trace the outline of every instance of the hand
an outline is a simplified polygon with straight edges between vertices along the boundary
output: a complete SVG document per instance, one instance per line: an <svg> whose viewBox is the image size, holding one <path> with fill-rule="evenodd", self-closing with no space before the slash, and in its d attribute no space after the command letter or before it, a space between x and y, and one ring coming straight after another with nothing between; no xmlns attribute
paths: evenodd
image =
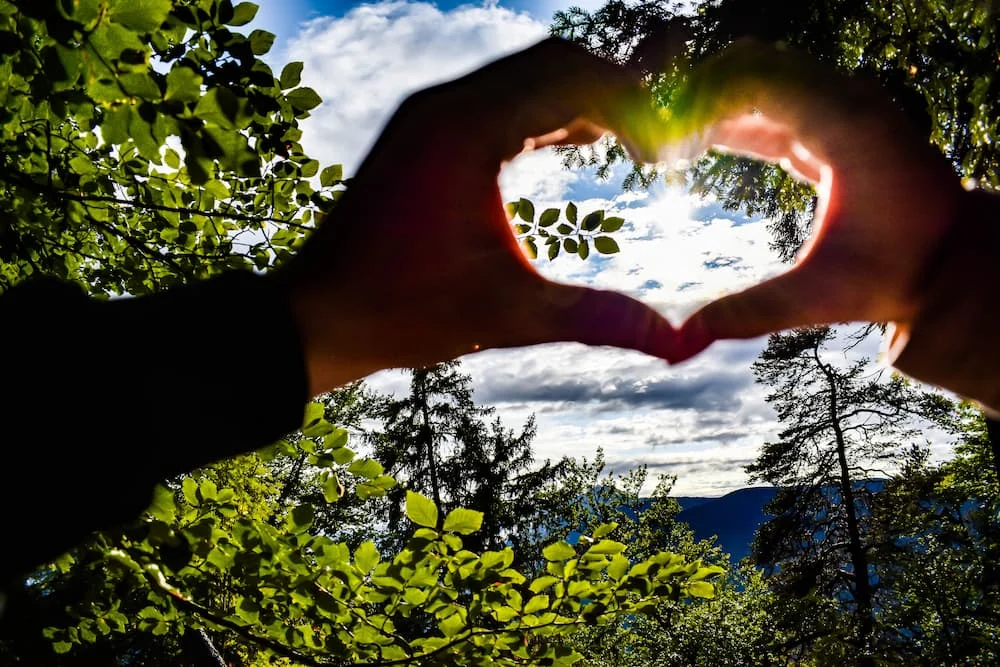
<svg viewBox="0 0 1000 667"><path fill-rule="evenodd" d="M797 53L746 40L696 71L672 110L668 144L687 152L706 146L779 163L794 175L815 185L819 201L810 237L790 271L744 291L721 298L694 313L680 328L673 362L688 358L719 339L748 338L799 326L858 321L889 322L889 360L902 371L1000 409L1000 347L995 343L998 318L991 299L998 278L993 268L1000 241L998 197L965 192L950 165L908 122L876 86L861 80L848 78Z"/></svg>
<svg viewBox="0 0 1000 667"><path fill-rule="evenodd" d="M610 128L636 153L650 156L663 129L644 91L630 74L567 43L552 38L455 81L413 95L397 111L332 214L315 231L298 257L280 272L302 332L312 392L316 394L383 368L421 366L480 350L561 341L634 348L662 358L669 354L675 330L652 309L624 295L549 282L534 270L515 242L496 182L501 164L527 148L594 141Z"/></svg>

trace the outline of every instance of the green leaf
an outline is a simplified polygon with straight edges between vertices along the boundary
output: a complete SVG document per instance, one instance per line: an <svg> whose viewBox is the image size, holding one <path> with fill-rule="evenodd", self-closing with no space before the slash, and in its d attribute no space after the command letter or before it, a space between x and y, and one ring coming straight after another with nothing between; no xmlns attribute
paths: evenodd
<svg viewBox="0 0 1000 667"><path fill-rule="evenodd" d="M302 177L309 178L316 175L319 171L319 162L313 159L309 159L302 163L300 167L300 173Z"/></svg>
<svg viewBox="0 0 1000 667"><path fill-rule="evenodd" d="M533 260L537 259L538 255L538 251L537 246L533 238L526 238L522 243L522 247L524 248L526 253L529 258Z"/></svg>
<svg viewBox="0 0 1000 667"><path fill-rule="evenodd" d="M257 29L252 31L249 37L249 41L253 55L263 55L269 52L275 39L275 34L264 30Z"/></svg>
<svg viewBox="0 0 1000 667"><path fill-rule="evenodd" d="M576 240L571 238L567 238L563 240L563 246L566 251L570 253L576 254L578 250L578 245Z"/></svg>
<svg viewBox="0 0 1000 667"><path fill-rule="evenodd" d="M519 216L526 222L533 223L535 214L533 203L527 199L521 198L518 203L517 211Z"/></svg>
<svg viewBox="0 0 1000 667"><path fill-rule="evenodd" d="M619 524L615 522L602 524L593 531L591 535L592 539L600 539L605 537L615 530Z"/></svg>
<svg viewBox="0 0 1000 667"><path fill-rule="evenodd" d="M577 556L574 548L565 541L560 541L549 545L543 549L543 555L546 560L551 561L562 561Z"/></svg>
<svg viewBox="0 0 1000 667"><path fill-rule="evenodd" d="M620 542L604 539L592 545L587 551L588 554L601 555L612 555L621 553L625 551L626 545Z"/></svg>
<svg viewBox="0 0 1000 667"><path fill-rule="evenodd" d="M580 238L577 251L579 256L581 260L586 260L589 256L590 252L589 241L585 238Z"/></svg>
<svg viewBox="0 0 1000 667"><path fill-rule="evenodd" d="M550 575L544 575L532 581L532 582L529 586L529 590L534 593L537 593L550 587L560 581L558 578Z"/></svg>
<svg viewBox="0 0 1000 667"><path fill-rule="evenodd" d="M189 67L176 63L167 76L167 86L164 99L186 103L199 101L201 95L201 86L203 82L202 76Z"/></svg>
<svg viewBox="0 0 1000 667"><path fill-rule="evenodd" d="M548 250L547 254L549 261L554 260L556 256L558 256L561 247L559 243L553 243L548 245Z"/></svg>
<svg viewBox="0 0 1000 667"><path fill-rule="evenodd" d="M349 437L349 432L345 429L339 428L330 434L325 436L323 442L324 449L338 449L343 447L347 444Z"/></svg>
<svg viewBox="0 0 1000 667"><path fill-rule="evenodd" d="M610 578L619 582L628 572L630 567L630 561L625 556L618 554L613 557L611 562L607 569L607 573Z"/></svg>
<svg viewBox="0 0 1000 667"><path fill-rule="evenodd" d="M149 33L160 27L166 20L172 8L173 0L113 0L108 10L108 19L140 33Z"/></svg>
<svg viewBox="0 0 1000 667"><path fill-rule="evenodd" d="M64 641L53 642L53 650L58 654L63 654L68 653L72 649L73 645L72 643Z"/></svg>
<svg viewBox="0 0 1000 667"><path fill-rule="evenodd" d="M286 528L291 532L296 534L304 532L310 527L314 519L314 511L312 505L297 505L289 514L286 521Z"/></svg>
<svg viewBox="0 0 1000 667"><path fill-rule="evenodd" d="M198 490L202 500L215 500L218 492L216 484L211 479L205 479L200 484Z"/></svg>
<svg viewBox="0 0 1000 667"><path fill-rule="evenodd" d="M585 216L581 225L582 229L586 231L594 231L600 227L603 219L603 211L594 211Z"/></svg>
<svg viewBox="0 0 1000 667"><path fill-rule="evenodd" d="M367 574L373 570L380 561L380 554L372 541L365 541L359 546L355 552L354 560L355 566L359 568L363 573Z"/></svg>
<svg viewBox="0 0 1000 667"><path fill-rule="evenodd" d="M477 531L481 528L484 516L482 512L462 508L458 508L449 512L446 518L443 529L444 531L455 532L462 534L471 534Z"/></svg>
<svg viewBox="0 0 1000 667"><path fill-rule="evenodd" d="M349 473L369 479L373 479L383 474L384 469L381 463L373 459L360 459L352 462L347 469Z"/></svg>
<svg viewBox="0 0 1000 667"><path fill-rule="evenodd" d="M248 111L248 100L244 97L238 97L230 89L223 87L213 87L199 98L193 113L197 117L208 122L213 123L224 129L231 130L243 129L250 123L252 116Z"/></svg>
<svg viewBox="0 0 1000 667"><path fill-rule="evenodd" d="M303 69L303 62L290 62L283 68L279 78L279 82L282 89L289 89L294 88L300 84L301 78L301 73Z"/></svg>
<svg viewBox="0 0 1000 667"><path fill-rule="evenodd" d="M198 486L196 481L192 477L187 477L183 479L181 486L183 495L186 502L190 505L196 507L200 504L197 495Z"/></svg>
<svg viewBox="0 0 1000 667"><path fill-rule="evenodd" d="M439 624L439 628L445 637L453 637L463 630L466 626L461 614L455 613L441 621Z"/></svg>
<svg viewBox="0 0 1000 667"><path fill-rule="evenodd" d="M234 7L233 16L226 24L233 26L242 26L252 21L258 12L259 6L250 2L242 2Z"/></svg>
<svg viewBox="0 0 1000 667"><path fill-rule="evenodd" d="M624 219L620 217L610 217L603 220L600 227L602 232L611 233L619 230L624 225Z"/></svg>
<svg viewBox="0 0 1000 667"><path fill-rule="evenodd" d="M518 202L513 201L505 204L505 208L509 219L512 221L517 214L518 206Z"/></svg>
<svg viewBox="0 0 1000 667"><path fill-rule="evenodd" d="M334 449L332 453L334 460L338 465L345 465L353 461L356 455L354 451L347 447L339 447L341 448Z"/></svg>
<svg viewBox="0 0 1000 667"><path fill-rule="evenodd" d="M539 225L542 227L548 227L558 221L560 214L560 210L556 208L547 208L541 215L539 219Z"/></svg>
<svg viewBox="0 0 1000 667"><path fill-rule="evenodd" d="M550 602L548 595L534 595L523 608L523 614L533 614L549 608Z"/></svg>
<svg viewBox="0 0 1000 667"><path fill-rule="evenodd" d="M594 239L594 245L598 252L602 254L613 254L619 252L619 247L617 243L613 238L605 236L599 236Z"/></svg>
<svg viewBox="0 0 1000 667"><path fill-rule="evenodd" d="M323 484L323 490L324 500L328 503L332 503L338 501L342 495L344 490L337 474L335 473L329 473L326 478Z"/></svg>
<svg viewBox="0 0 1000 667"><path fill-rule="evenodd" d="M288 93L285 97L291 105L296 109L302 111L308 111L320 105L323 99L311 88L307 87L300 87Z"/></svg>
<svg viewBox="0 0 1000 667"><path fill-rule="evenodd" d="M712 583L705 581L695 581L687 584L686 588L687 594L693 597L709 599L715 597L715 588Z"/></svg>
<svg viewBox="0 0 1000 667"><path fill-rule="evenodd" d="M336 164L325 167L320 174L320 182L323 187L330 187L335 185L339 182L343 180L343 168L341 164Z"/></svg>
<svg viewBox="0 0 1000 667"><path fill-rule="evenodd" d="M577 218L578 213L577 206L571 202L566 205L566 217L569 222L574 225L577 223Z"/></svg>
<svg viewBox="0 0 1000 667"><path fill-rule="evenodd" d="M311 425L315 422L323 418L325 414L325 408L322 403L312 402L306 405L303 421L303 427L307 427Z"/></svg>
<svg viewBox="0 0 1000 667"><path fill-rule="evenodd" d="M175 170L180 168L180 158L177 152L171 148L167 148L164 152L164 160L167 166Z"/></svg>
<svg viewBox="0 0 1000 667"><path fill-rule="evenodd" d="M437 528L438 518L438 509L432 500L418 493L411 491L407 491L406 498L406 515L412 522L420 526L431 528Z"/></svg>
<svg viewBox="0 0 1000 667"><path fill-rule="evenodd" d="M147 511L152 517L168 523L172 522L176 514L176 505L173 491L160 484L154 486L152 503Z"/></svg>

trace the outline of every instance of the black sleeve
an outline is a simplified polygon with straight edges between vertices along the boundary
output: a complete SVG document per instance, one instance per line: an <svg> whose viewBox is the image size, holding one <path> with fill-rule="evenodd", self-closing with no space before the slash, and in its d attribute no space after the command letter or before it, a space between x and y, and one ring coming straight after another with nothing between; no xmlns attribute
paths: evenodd
<svg viewBox="0 0 1000 667"><path fill-rule="evenodd" d="M250 274L235 274L150 297L101 302L89 299L74 285L41 281L20 286L0 297L0 362L4 369L0 383L0 503L6 545L0 546L0 581L16 576L70 548L93 530L112 527L136 518L149 503L152 486L164 478L225 457L264 446L300 426L307 393L307 378L299 336L286 300L268 279Z"/></svg>

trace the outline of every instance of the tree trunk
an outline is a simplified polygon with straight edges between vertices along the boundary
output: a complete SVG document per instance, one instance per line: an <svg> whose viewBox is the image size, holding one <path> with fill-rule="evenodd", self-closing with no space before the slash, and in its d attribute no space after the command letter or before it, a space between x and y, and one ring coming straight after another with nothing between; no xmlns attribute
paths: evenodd
<svg viewBox="0 0 1000 667"><path fill-rule="evenodd" d="M422 373L419 377L419 392L420 408L423 422L420 434L420 441L425 450L431 486L432 498L441 513L443 511L437 467L434 449L434 441L427 401L426 378L427 371L423 369L415 373Z"/></svg>
<svg viewBox="0 0 1000 667"><path fill-rule="evenodd" d="M988 417L985 420L987 435L992 458L993 470L996 477L997 484L1000 485L1000 420Z"/></svg>
<svg viewBox="0 0 1000 667"><path fill-rule="evenodd" d="M829 419L835 436L840 474L841 499L844 506L849 542L849 548L855 583L854 597L861 644L864 651L873 632L874 623L873 614L873 597L871 583L869 579L867 554L863 544L847 454L847 444L841 423L841 419L837 405L838 399L837 385L835 376L819 357L818 346L813 350L815 360L825 375L830 387ZM865 654L859 664L864 665L874 665L873 659Z"/></svg>

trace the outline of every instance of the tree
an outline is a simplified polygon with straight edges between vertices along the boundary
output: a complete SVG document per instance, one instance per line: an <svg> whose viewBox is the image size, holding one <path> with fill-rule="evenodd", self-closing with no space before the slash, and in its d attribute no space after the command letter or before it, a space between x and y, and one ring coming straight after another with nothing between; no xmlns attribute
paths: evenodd
<svg viewBox="0 0 1000 667"><path fill-rule="evenodd" d="M4 110L0 122L0 200L8 217L0 243L0 289L43 274L76 281L93 294L143 294L231 269L263 269L287 257L309 227L314 212L330 206L343 177L337 165L323 169L319 191L310 182L321 166L302 151L298 121L321 101L312 89L299 86L301 63L289 63L277 77L259 57L268 52L275 36L260 29L244 35L237 30L254 18L257 7L249 2L234 6L230 0L153 0L138 5L127 0L0 2L1 67L5 73Z"/></svg>
<svg viewBox="0 0 1000 667"><path fill-rule="evenodd" d="M900 472L888 480L873 518L873 530L877 533L874 561L878 579L891 595L883 595L879 617L883 645L879 652L895 657L900 663L917 660L937 664L964 665L993 664L1000 660L995 639L1000 623L1000 574L996 566L1000 544L1000 524L998 520L997 479L991 465L993 458L981 412L963 405L952 425L958 439L954 458L938 465L929 462L927 449L913 448Z"/></svg>
<svg viewBox="0 0 1000 667"><path fill-rule="evenodd" d="M569 541L582 540L603 525L614 525L616 538L630 545L631 558L640 558L667 550L678 557L709 564L719 575L719 596L712 599L734 602L737 592L731 586L728 558L712 540L697 541L691 528L677 519L680 509L679 501L669 496L675 479L661 475L649 496L642 494L648 478L648 470L643 466L620 474L606 471L603 451L599 448L593 460L572 460L568 462L568 475L563 483L545 494L549 503L561 509L551 514L546 534ZM748 626L748 617L731 626L718 625L708 609L709 601L699 599L683 600L665 597L638 615L630 615L616 623L580 628L568 641L592 665L659 665L724 664L712 660L740 642L737 637L753 634L758 625ZM704 663L686 662L694 654L703 655ZM730 664L737 664L735 648Z"/></svg>
<svg viewBox="0 0 1000 667"><path fill-rule="evenodd" d="M828 349L836 334L832 328L820 327L773 335L753 370L759 382L771 389L767 399L784 427L777 441L765 443L756 461L746 468L751 479L778 487L777 495L765 508L773 517L759 528L751 552L756 563L764 567L775 590L800 602L815 599L825 611L820 625L802 626L812 616L796 613L786 619L800 626L797 649L808 655L820 646L826 655L841 653L848 662L870 661L875 638L879 583L872 565L873 534L870 524L881 482L872 478L886 475L899 451L918 433L918 418L947 410L947 402L932 394L920 393L898 377L871 367L865 358L838 364Z"/></svg>
<svg viewBox="0 0 1000 667"><path fill-rule="evenodd" d="M653 612L630 618L623 624L582 628L573 636L572 640L593 667L618 667L626 664L632 667L775 667L788 664L781 652L782 633L774 621L773 609L776 601L759 571L747 570L728 570L716 598L668 605L663 603Z"/></svg>
<svg viewBox="0 0 1000 667"><path fill-rule="evenodd" d="M498 549L511 544L520 558L539 546L545 535L539 531L544 515L557 510L539 502L541 490L560 484L567 462L535 462L532 446L536 426L532 417L518 433L505 428L493 409L476 405L473 399L470 377L461 373L458 361L411 371L410 393L406 397L386 401L380 412L383 425L380 431L371 435L375 456L401 484L387 495L385 545L401 534L404 523L404 489L425 493L445 510L462 507L483 513L483 527L466 541L474 549Z"/></svg>

